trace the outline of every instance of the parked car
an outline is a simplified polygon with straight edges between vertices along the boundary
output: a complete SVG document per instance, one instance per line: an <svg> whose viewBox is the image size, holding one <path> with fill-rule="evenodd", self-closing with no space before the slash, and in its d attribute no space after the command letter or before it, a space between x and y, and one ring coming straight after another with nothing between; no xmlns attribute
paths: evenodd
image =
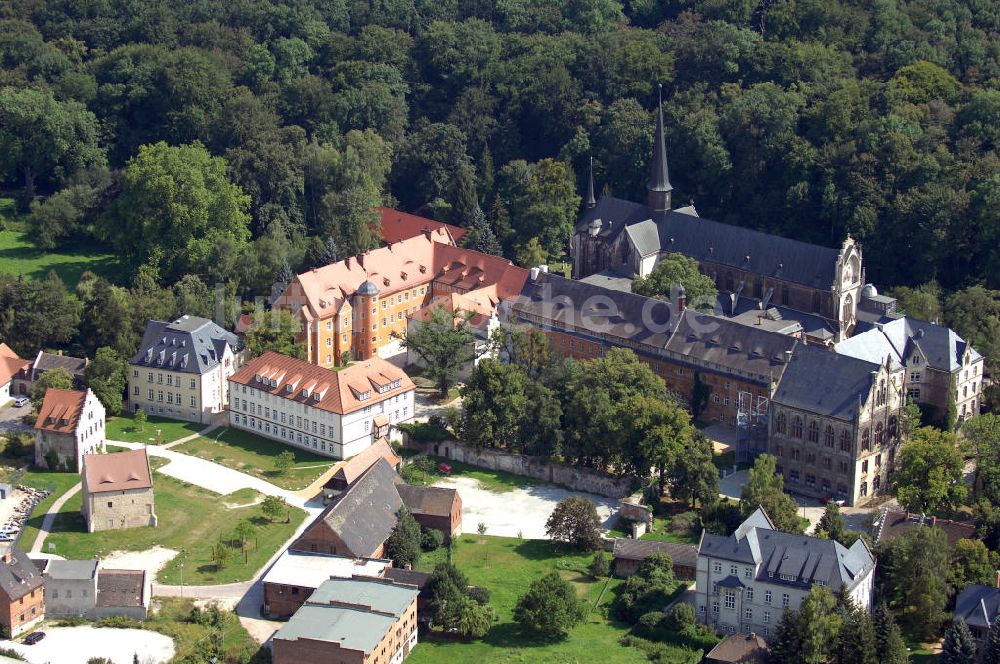
<svg viewBox="0 0 1000 664"><path fill-rule="evenodd" d="M14 401L14 406L18 408L24 407L30 403L30 400L26 397L17 397Z"/></svg>
<svg viewBox="0 0 1000 664"><path fill-rule="evenodd" d="M24 642L27 645L33 645L39 642L45 638L45 632L40 631L36 631L31 633L25 637Z"/></svg>

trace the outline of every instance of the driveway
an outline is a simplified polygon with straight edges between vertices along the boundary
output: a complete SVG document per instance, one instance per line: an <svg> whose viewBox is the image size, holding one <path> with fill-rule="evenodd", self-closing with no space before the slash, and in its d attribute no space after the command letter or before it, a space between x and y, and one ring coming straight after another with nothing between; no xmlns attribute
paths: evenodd
<svg viewBox="0 0 1000 664"><path fill-rule="evenodd" d="M32 664L85 664L89 658L96 657L110 658L115 664L132 664L136 655L143 664L164 664L174 656L174 644L171 638L153 631L130 629L79 627L43 627L46 637L32 647L16 641L0 641L0 647L14 649Z"/></svg>
<svg viewBox="0 0 1000 664"><path fill-rule="evenodd" d="M21 418L31 412L30 404L21 408L15 408L12 401L0 407L0 433L4 434L12 432L33 432L33 427L22 422Z"/></svg>
<svg viewBox="0 0 1000 664"><path fill-rule="evenodd" d="M557 503L568 496L580 496L588 499L595 504L604 527L608 528L618 509L618 501L597 495L572 491L549 484L535 484L500 493L488 491L480 487L479 480L467 477L455 477L436 482L434 486L457 489L463 503L463 532L476 533L479 522L486 524L486 534L531 539L548 539L545 529L545 524Z"/></svg>

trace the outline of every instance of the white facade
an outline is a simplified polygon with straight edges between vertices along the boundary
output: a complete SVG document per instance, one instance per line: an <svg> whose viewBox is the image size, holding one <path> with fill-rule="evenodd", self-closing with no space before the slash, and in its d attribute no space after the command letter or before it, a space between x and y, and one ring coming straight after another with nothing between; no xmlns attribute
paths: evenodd
<svg viewBox="0 0 1000 664"><path fill-rule="evenodd" d="M233 383L230 392L230 422L233 427L253 432L258 435L321 455L342 460L355 455L371 445L376 436L376 418L383 417L392 425L412 421L414 411L414 390L410 390L379 400L379 394L373 391L370 404L358 410L343 415L246 385ZM390 426L389 432L395 432L394 427Z"/></svg>

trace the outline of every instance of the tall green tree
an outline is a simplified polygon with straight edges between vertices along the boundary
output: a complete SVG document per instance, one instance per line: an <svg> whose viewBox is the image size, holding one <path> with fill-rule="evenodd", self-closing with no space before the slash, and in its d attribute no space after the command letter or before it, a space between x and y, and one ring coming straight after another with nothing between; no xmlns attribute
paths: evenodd
<svg viewBox="0 0 1000 664"><path fill-rule="evenodd" d="M838 664L880 664L876 637L872 620L867 610L857 607L852 607L842 625L836 639L836 648L834 654Z"/></svg>
<svg viewBox="0 0 1000 664"><path fill-rule="evenodd" d="M501 194L510 213L512 225L518 236L529 238L537 237L541 246L549 255L560 256L567 252L569 239L572 235L581 199L576 190L575 176L569 164L553 159L543 159L536 163L529 164L523 161L510 162L501 168L499 177Z"/></svg>
<svg viewBox="0 0 1000 664"><path fill-rule="evenodd" d="M101 347L97 351L93 360L89 362L85 370L85 379L88 386L103 405L109 415L116 415L120 413L122 408L128 375L128 360L111 347Z"/></svg>
<svg viewBox="0 0 1000 664"><path fill-rule="evenodd" d="M403 567L416 564L421 552L421 533L419 525L408 508L403 505L397 515L397 522L385 544L385 555L392 560L396 567Z"/></svg>
<svg viewBox="0 0 1000 664"><path fill-rule="evenodd" d="M777 529L786 532L801 533L803 529L798 517L798 508L795 502L783 489L784 483L783 477L775 471L776 459L772 455L764 454L758 456L748 474L748 479L741 492L740 507L746 517L759 507L763 508Z"/></svg>
<svg viewBox="0 0 1000 664"><path fill-rule="evenodd" d="M878 556L880 573L877 578L878 591L893 611L901 626L908 635L923 640L931 638L937 633L946 616L944 609L951 591L949 581L950 553L945 532L936 528L915 528L879 547Z"/></svg>
<svg viewBox="0 0 1000 664"><path fill-rule="evenodd" d="M945 514L959 506L967 494L967 487L963 481L964 463L954 434L929 427L922 427L913 432L907 445L902 448L899 457L899 466L894 476L896 494L900 502L908 511L931 514Z"/></svg>
<svg viewBox="0 0 1000 664"><path fill-rule="evenodd" d="M43 280L0 275L0 336L23 356L32 355L42 348L63 347L75 336L80 320L80 304L71 299L64 284L54 271L50 271Z"/></svg>
<svg viewBox="0 0 1000 664"><path fill-rule="evenodd" d="M981 664L1000 664L1000 620L994 619L993 623L990 627L988 636L982 653Z"/></svg>
<svg viewBox="0 0 1000 664"><path fill-rule="evenodd" d="M601 521L595 506L589 499L578 496L569 496L558 503L546 522L546 534L555 541L564 543L575 549L583 551L591 551L600 548Z"/></svg>
<svg viewBox="0 0 1000 664"><path fill-rule="evenodd" d="M45 372L33 382L32 387L31 400L33 405L36 410L40 407L49 388L54 388L67 390L73 388L73 377L68 370L62 367L56 367Z"/></svg>
<svg viewBox="0 0 1000 664"><path fill-rule="evenodd" d="M719 472L714 463L714 452L712 442L703 435L697 432L691 438L691 443L680 455L671 473L673 481L673 495L688 502L694 507L698 502L703 506L717 502L719 498Z"/></svg>
<svg viewBox="0 0 1000 664"><path fill-rule="evenodd" d="M528 406L526 390L527 379L522 369L515 365L501 363L495 359L485 358L474 368L468 381L461 389L463 418L461 427L463 439L478 448L495 447L517 450L519 446L521 429L524 424Z"/></svg>
<svg viewBox="0 0 1000 664"><path fill-rule="evenodd" d="M819 521L816 528L816 535L822 537L842 542L846 529L846 523L840 512L839 505L831 501L825 507L824 512Z"/></svg>
<svg viewBox="0 0 1000 664"><path fill-rule="evenodd" d="M701 273L696 259L677 253L669 253L662 257L647 277L637 277L632 284L632 292L649 297L655 297L673 301L678 291L678 286L682 286L689 306L701 310L711 310L715 305L718 291L712 278Z"/></svg>
<svg viewBox="0 0 1000 664"><path fill-rule="evenodd" d="M252 356L256 357L270 351L276 352L301 359L305 357L305 349L303 345L297 338L301 328L300 320L287 310L283 309L273 309L254 316L251 326L246 335L245 342Z"/></svg>
<svg viewBox="0 0 1000 664"><path fill-rule="evenodd" d="M887 605L884 601L880 601L876 606L872 619L876 642L877 661L881 664L906 664L909 660L909 652L900 629Z"/></svg>
<svg viewBox="0 0 1000 664"><path fill-rule="evenodd" d="M586 614L586 606L577 596L576 591L570 583L553 571L534 581L525 595L520 597L514 609L514 618L525 631L534 632L547 638L560 639L565 638L572 627L583 620Z"/></svg>
<svg viewBox="0 0 1000 664"><path fill-rule="evenodd" d="M996 577L996 568L991 560L990 553L985 544L981 540L959 539L952 550L952 560L950 568L950 582L958 593L967 586L971 584L991 585L995 583Z"/></svg>
<svg viewBox="0 0 1000 664"><path fill-rule="evenodd" d="M994 503L1000 503L1000 415L992 413L985 413L980 416L968 419L962 425L963 444L967 453L974 457L975 463L973 490L977 498L985 498Z"/></svg>
<svg viewBox="0 0 1000 664"><path fill-rule="evenodd" d="M641 479L648 477L651 469L655 469L661 492L665 486L669 471L678 463L679 459L691 445L695 430L686 411L677 404L658 397L635 395L625 407L631 416L627 426L630 432L626 439L626 446L622 454L623 467Z"/></svg>
<svg viewBox="0 0 1000 664"><path fill-rule="evenodd" d="M826 661L833 653L837 636L841 629L843 621L841 616L835 609L837 600L828 588L814 584L801 604L798 613L798 619L802 636L802 649L801 654L804 661L817 664Z"/></svg>
<svg viewBox="0 0 1000 664"><path fill-rule="evenodd" d="M976 664L976 646L970 631L964 620L958 616L945 633L940 659L942 664Z"/></svg>
<svg viewBox="0 0 1000 664"><path fill-rule="evenodd" d="M476 357L478 352L475 343L475 335L471 328L470 322L473 316L472 312L453 311L448 308L437 306L432 308L428 319L411 331L396 336L407 351L412 352L419 358L426 374L436 385L442 398L447 396L450 387L462 368Z"/></svg>

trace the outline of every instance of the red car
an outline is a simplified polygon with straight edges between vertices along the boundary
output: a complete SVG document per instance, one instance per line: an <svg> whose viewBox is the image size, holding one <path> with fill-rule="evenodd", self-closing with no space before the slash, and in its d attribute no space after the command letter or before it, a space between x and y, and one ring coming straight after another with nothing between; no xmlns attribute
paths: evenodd
<svg viewBox="0 0 1000 664"><path fill-rule="evenodd" d="M444 463L440 463L438 468L440 472L446 475L450 475L452 471L452 467L449 465Z"/></svg>

